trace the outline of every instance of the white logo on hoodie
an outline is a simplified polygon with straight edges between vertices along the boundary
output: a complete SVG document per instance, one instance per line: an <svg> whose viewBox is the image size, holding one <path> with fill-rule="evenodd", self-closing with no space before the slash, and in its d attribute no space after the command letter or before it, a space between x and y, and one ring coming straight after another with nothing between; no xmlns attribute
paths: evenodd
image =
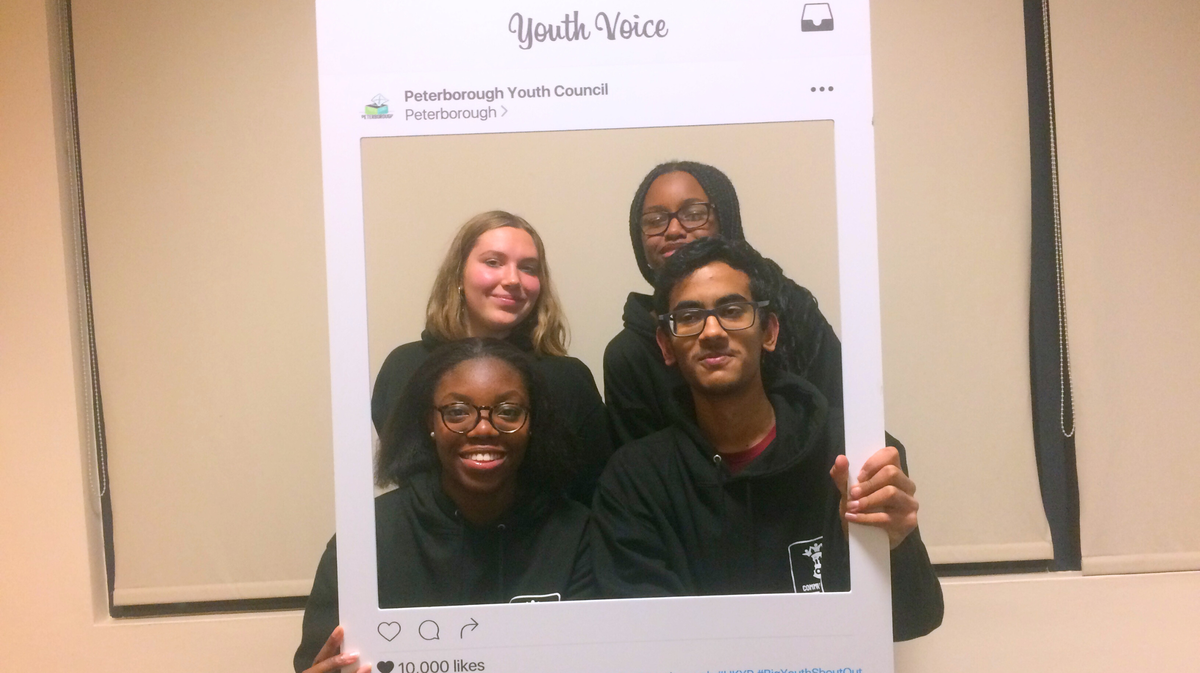
<svg viewBox="0 0 1200 673"><path fill-rule="evenodd" d="M798 593L823 592L822 571L822 549L823 537L818 537L809 540L799 541L789 544L788 549L789 559L794 591Z"/></svg>

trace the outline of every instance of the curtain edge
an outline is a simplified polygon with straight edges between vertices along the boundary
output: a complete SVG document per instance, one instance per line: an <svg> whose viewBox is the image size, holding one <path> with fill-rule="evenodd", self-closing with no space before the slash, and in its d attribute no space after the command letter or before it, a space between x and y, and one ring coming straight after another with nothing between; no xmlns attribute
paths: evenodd
<svg viewBox="0 0 1200 673"><path fill-rule="evenodd" d="M1050 560L1054 558L1053 545L1048 541L995 544L927 546L931 561L936 564L985 563L1011 561Z"/></svg>
<svg viewBox="0 0 1200 673"><path fill-rule="evenodd" d="M1082 571L1085 576L1127 574L1158 573L1200 570L1200 551L1184 552L1152 553L1082 557Z"/></svg>
<svg viewBox="0 0 1200 673"><path fill-rule="evenodd" d="M199 585L131 588L118 588L113 591L113 604L120 606L201 602L307 596L313 583L311 578L300 579Z"/></svg>

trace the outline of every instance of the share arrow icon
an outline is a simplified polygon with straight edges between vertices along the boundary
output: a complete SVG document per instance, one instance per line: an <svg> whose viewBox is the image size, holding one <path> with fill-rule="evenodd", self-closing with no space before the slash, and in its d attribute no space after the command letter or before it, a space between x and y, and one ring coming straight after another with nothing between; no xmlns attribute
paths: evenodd
<svg viewBox="0 0 1200 673"><path fill-rule="evenodd" d="M473 617L470 623L464 625L460 630L460 639L463 638L464 631L469 627L473 632L479 624Z"/></svg>

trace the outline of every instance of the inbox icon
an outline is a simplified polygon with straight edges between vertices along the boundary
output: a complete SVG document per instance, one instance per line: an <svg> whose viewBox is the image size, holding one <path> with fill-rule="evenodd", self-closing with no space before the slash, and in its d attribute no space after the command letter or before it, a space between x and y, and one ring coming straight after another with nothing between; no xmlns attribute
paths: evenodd
<svg viewBox="0 0 1200 673"><path fill-rule="evenodd" d="M834 20L828 3L810 3L803 6L802 15L802 23L801 28L802 32L832 31L834 28Z"/></svg>

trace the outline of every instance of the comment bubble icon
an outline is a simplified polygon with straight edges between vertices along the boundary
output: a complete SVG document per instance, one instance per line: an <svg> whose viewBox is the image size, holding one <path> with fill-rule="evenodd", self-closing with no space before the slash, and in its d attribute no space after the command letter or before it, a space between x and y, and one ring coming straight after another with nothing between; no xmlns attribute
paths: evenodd
<svg viewBox="0 0 1200 673"><path fill-rule="evenodd" d="M425 640L440 640L440 632L438 624L432 620L424 620L419 626L418 631L420 636Z"/></svg>

